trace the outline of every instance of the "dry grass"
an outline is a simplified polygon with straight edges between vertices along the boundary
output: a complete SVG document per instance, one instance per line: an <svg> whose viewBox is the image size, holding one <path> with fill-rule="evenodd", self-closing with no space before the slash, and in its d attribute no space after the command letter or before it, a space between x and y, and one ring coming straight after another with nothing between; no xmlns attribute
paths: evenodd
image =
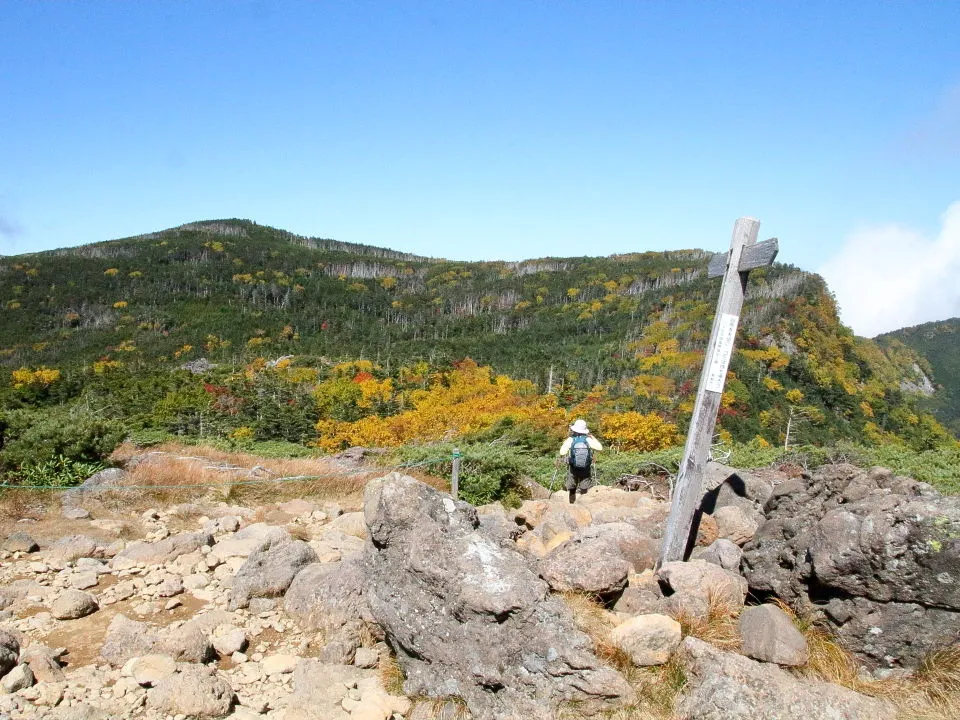
<svg viewBox="0 0 960 720"><path fill-rule="evenodd" d="M741 642L738 621L740 609L736 607L732 607L718 594L711 593L708 597L708 605L706 615L702 617L691 613L681 612L676 614L675 619L680 623L683 635L698 638L724 651L739 652L741 648Z"/></svg>
<svg viewBox="0 0 960 720"><path fill-rule="evenodd" d="M955 719L960 716L960 647L955 646L931 654L924 660L907 684L911 691L900 701L896 701L904 718L915 719Z"/></svg>
<svg viewBox="0 0 960 720"><path fill-rule="evenodd" d="M405 675L394 653L392 653L382 655L378 668L380 680L382 685L387 692L393 695L404 695L403 686L405 679Z"/></svg>
<svg viewBox="0 0 960 720"><path fill-rule="evenodd" d="M187 446L174 443L165 443L151 448L146 460L139 463L132 470L127 484L165 486L154 490L141 490L136 493L144 498L140 505L185 503L215 494L227 502L250 505L267 504L297 498L305 498L359 504L365 486L370 479L386 474L391 469L374 467L348 471L329 458L270 458L239 452L230 452L206 446ZM110 458L114 463L122 464L135 457L144 455L143 450L129 443L123 443ZM438 489L448 489L448 480L410 471L412 476ZM255 479L269 481L251 483L247 471L256 471ZM208 485L216 487L190 487Z"/></svg>
<svg viewBox="0 0 960 720"><path fill-rule="evenodd" d="M471 716L466 703L462 698L455 696L441 698L423 697L411 697L413 707L418 708L425 705L429 708L430 716L433 720L466 720ZM395 654L393 652L382 656L378 668L381 684L386 691L393 695L405 695L403 685L406 679L403 670L398 661Z"/></svg>
<svg viewBox="0 0 960 720"><path fill-rule="evenodd" d="M149 455L131 470L126 485L161 486L154 490L138 489L138 505L158 504L165 505L187 502L215 494L225 501L253 505L307 497L323 500L359 500L366 482L383 471L346 472L326 458L269 458L243 453L234 453L203 446L183 446L171 442L152 448ZM126 442L117 449L111 459L115 462L122 463L143 452Z"/></svg>
<svg viewBox="0 0 960 720"><path fill-rule="evenodd" d="M678 696L686 682L682 667L675 659L661 666L647 667L635 667L627 654L610 642L610 632L616 625L618 621L615 615L607 610L593 597L576 593L563 593L561 597L573 613L577 627L590 638L597 657L621 673L634 689L637 695L637 702L626 707L590 716L603 718L607 720L671 720L674 716L673 710ZM560 709L559 720L578 720L586 716L576 703L570 703Z"/></svg>
<svg viewBox="0 0 960 720"><path fill-rule="evenodd" d="M854 655L844 647L835 636L809 615L799 615L783 602L777 602L779 606L789 615L807 640L810 657L808 663L799 673L842 686L866 695L887 700L896 707L899 720L956 720L960 715L960 647L956 646L930 654L911 675L884 679L874 679L862 673Z"/></svg>
<svg viewBox="0 0 960 720"><path fill-rule="evenodd" d="M43 517L48 506L57 501L53 492L48 492L32 490L4 489L0 491L0 519L14 521L26 518L37 520Z"/></svg>

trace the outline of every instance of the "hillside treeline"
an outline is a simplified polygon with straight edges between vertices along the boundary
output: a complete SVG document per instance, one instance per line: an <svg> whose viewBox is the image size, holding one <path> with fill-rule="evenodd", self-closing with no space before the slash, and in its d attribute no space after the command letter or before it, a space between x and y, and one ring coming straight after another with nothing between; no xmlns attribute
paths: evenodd
<svg viewBox="0 0 960 720"><path fill-rule="evenodd" d="M484 432L506 422L546 445L573 416L584 416L628 449L676 443L689 419L720 280L705 278L710 253L698 250L632 254L602 258L545 258L518 263L445 261L299 236L240 220L192 224L150 235L63 250L0 259L0 458L8 472L56 457L92 460L119 435L133 431L244 440L281 439L331 450L351 444L393 445ZM783 264L753 273L718 423L722 439L761 445L825 444L845 440L870 445L899 445L920 451L955 442L905 387L929 370L925 360L900 342L860 340L839 323L833 298L820 278Z"/></svg>

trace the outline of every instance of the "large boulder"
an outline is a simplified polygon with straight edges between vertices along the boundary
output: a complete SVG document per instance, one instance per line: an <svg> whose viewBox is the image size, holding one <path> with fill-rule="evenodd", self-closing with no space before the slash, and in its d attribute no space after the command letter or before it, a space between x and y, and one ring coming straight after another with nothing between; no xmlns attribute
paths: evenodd
<svg viewBox="0 0 960 720"><path fill-rule="evenodd" d="M66 677L59 661L61 652L40 643L35 642L22 650L20 658L21 662L28 664L37 682L52 683L66 682Z"/></svg>
<svg viewBox="0 0 960 720"><path fill-rule="evenodd" d="M3 545L3 549L10 552L32 553L39 550L39 545L32 536L25 532L21 531L16 531L8 536Z"/></svg>
<svg viewBox="0 0 960 720"><path fill-rule="evenodd" d="M148 542L144 541L132 543L125 548L113 558L112 565L116 570L130 567L140 563L147 565L162 565L179 557L193 552L204 546L213 545L213 538L209 533L203 532L176 534L155 542Z"/></svg>
<svg viewBox="0 0 960 720"><path fill-rule="evenodd" d="M56 567L62 567L69 563L85 557L95 557L103 550L96 539L84 535L73 535L60 538L47 550L46 559L50 565Z"/></svg>
<svg viewBox="0 0 960 720"><path fill-rule="evenodd" d="M231 591L231 608L246 608L251 598L271 598L283 596L297 574L306 566L319 560L312 547L305 542L297 540L279 544L259 550L250 555L234 576Z"/></svg>
<svg viewBox="0 0 960 720"><path fill-rule="evenodd" d="M153 627L145 623L129 619L121 613L112 618L100 651L101 658L115 666L121 666L134 657L149 654L158 641L157 635Z"/></svg>
<svg viewBox="0 0 960 720"><path fill-rule="evenodd" d="M704 483L705 493L701 506L704 511L711 514L717 509L725 507L738 507L748 511L761 510L773 492L774 486L771 481L755 473L734 468L712 461L706 465Z"/></svg>
<svg viewBox="0 0 960 720"><path fill-rule="evenodd" d="M603 538L612 542L617 548L620 554L631 566L634 573L640 573L655 566L660 551L660 541L642 532L632 523L619 521L593 525L585 528L578 533L578 537L586 539L594 537Z"/></svg>
<svg viewBox="0 0 960 720"><path fill-rule="evenodd" d="M309 630L333 631L351 622L364 620L373 622L364 598L367 579L362 553L355 553L336 563L314 563L306 566L297 574L286 593L284 601L286 612L298 621L301 626Z"/></svg>
<svg viewBox="0 0 960 720"><path fill-rule="evenodd" d="M121 486L129 476L125 470L118 468L106 468L90 476L78 486L65 490L61 496L61 501L64 511L78 510L81 503L89 496L98 496L102 491Z"/></svg>
<svg viewBox="0 0 960 720"><path fill-rule="evenodd" d="M288 542L292 539L289 533L282 527L269 525L265 523L255 523L245 527L234 534L223 538L212 547L210 555L223 563L233 557L247 558L253 553L277 545Z"/></svg>
<svg viewBox="0 0 960 720"><path fill-rule="evenodd" d="M632 699L632 690L620 674L602 664L592 653L589 638L576 629L571 613L560 600L549 595L547 583L539 578L519 552L501 546L481 532L475 509L409 477L395 473L368 483L365 493L365 515L370 537L365 553L369 571L368 605L375 620L382 626L406 674L404 689L408 695L464 698L476 720L552 719L560 702L571 701L598 708Z"/></svg>
<svg viewBox="0 0 960 720"><path fill-rule="evenodd" d="M285 608L288 614L297 619L301 626L309 630L319 630L326 642L320 653L320 658L327 662L348 663L353 661L354 654L360 645L363 627L372 628L374 623L365 598L367 579L362 553L355 553L346 557L340 562L327 564L313 563L302 569L293 580L284 598Z"/></svg>
<svg viewBox="0 0 960 720"><path fill-rule="evenodd" d="M739 546L743 545L752 539L764 518L760 513L734 505L728 505L715 510L712 516L717 524L719 537L730 541Z"/></svg>
<svg viewBox="0 0 960 720"><path fill-rule="evenodd" d="M300 659L294 669L292 679L293 691L283 720L351 720L352 714L344 708L343 701L349 689L359 687L371 682L373 672L352 666L337 664L327 664L315 659Z"/></svg>
<svg viewBox="0 0 960 720"><path fill-rule="evenodd" d="M167 654L178 662L204 663L214 659L216 655L211 635L219 625L228 624L234 619L231 614L221 610L212 610L197 615L178 627L168 629L162 633L153 648L153 652Z"/></svg>
<svg viewBox="0 0 960 720"><path fill-rule="evenodd" d="M218 718L227 715L235 702L236 697L229 683L212 668L195 665L184 666L179 673L164 677L148 694L148 706L171 715L180 715L198 718Z"/></svg>
<svg viewBox="0 0 960 720"><path fill-rule="evenodd" d="M808 678L799 679L775 665L757 662L739 654L724 652L698 639L688 636L680 645L677 656L684 668L686 680L677 708L677 716L692 720L844 720L858 718L874 720L894 720L896 713L894 708L887 702L864 696L840 686Z"/></svg>
<svg viewBox="0 0 960 720"><path fill-rule="evenodd" d="M541 563L540 575L554 591L584 593L604 598L619 594L626 586L627 578L632 569L631 565L624 557L615 539L600 533L590 532L579 534L550 552Z"/></svg>
<svg viewBox="0 0 960 720"><path fill-rule="evenodd" d="M896 476L881 467L865 471L847 464L822 468L812 478L787 481L776 488L766 506L767 520L744 548L742 565L752 590L761 595L776 595L798 607L823 611L833 628L860 657L872 665L915 666L928 651L960 641L960 497L942 497L927 484Z"/></svg>
<svg viewBox="0 0 960 720"><path fill-rule="evenodd" d="M99 606L95 597L88 593L74 589L67 589L61 593L57 599L52 603L50 610L53 617L60 620L67 620L81 618L98 610Z"/></svg>
<svg viewBox="0 0 960 720"><path fill-rule="evenodd" d="M666 562L657 572L657 577L665 588L669 608L677 615L686 615L698 618L707 618L712 607L719 607L735 614L744 606L748 588L744 578L719 566L700 560L692 560L688 562Z"/></svg>
<svg viewBox="0 0 960 720"><path fill-rule="evenodd" d="M21 647L19 639L15 634L5 629L0 628L0 676L4 675L17 665Z"/></svg>

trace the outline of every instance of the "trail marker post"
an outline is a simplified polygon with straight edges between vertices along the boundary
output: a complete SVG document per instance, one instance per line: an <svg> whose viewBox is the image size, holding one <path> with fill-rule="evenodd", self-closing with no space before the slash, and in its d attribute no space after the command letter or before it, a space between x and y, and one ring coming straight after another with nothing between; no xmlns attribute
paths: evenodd
<svg viewBox="0 0 960 720"><path fill-rule="evenodd" d="M454 499L458 499L459 491L459 478L462 455L459 448L454 448L452 458L451 495Z"/></svg>
<svg viewBox="0 0 960 720"><path fill-rule="evenodd" d="M728 368L734 344L746 287L750 270L771 265L779 250L776 238L757 243L760 222L752 218L740 218L735 223L729 253L715 255L709 264L708 277L724 276L683 455L677 478L658 563L658 567L667 562L685 559L695 515L701 500L703 479Z"/></svg>

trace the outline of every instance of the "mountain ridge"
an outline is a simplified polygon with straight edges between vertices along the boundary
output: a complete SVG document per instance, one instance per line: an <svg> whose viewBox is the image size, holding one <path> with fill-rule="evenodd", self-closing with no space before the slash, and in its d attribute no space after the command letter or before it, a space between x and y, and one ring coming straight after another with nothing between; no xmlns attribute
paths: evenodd
<svg viewBox="0 0 960 720"><path fill-rule="evenodd" d="M13 406L96 401L135 426L154 426L165 396L198 386L178 368L202 357L212 367L200 378L211 387L248 384L237 391L237 413L216 418L225 434L247 426L261 438L281 431L286 439L308 442L329 411L348 421L400 412L409 397L386 393L382 402L343 401L334 412L314 398L339 362L367 361L366 373L399 388L402 373L422 362L441 375L466 357L531 385L531 391L552 394L560 406L598 415L621 412L653 413L682 428L688 419L720 284L705 275L712 253L700 249L626 253L611 256L475 262L423 257L379 247L302 236L243 220L210 220L117 240L0 259L0 369L7 374L1 399ZM752 272L720 418L720 431L733 439L771 444L824 443L839 439L904 443L919 449L944 441L944 431L921 409L909 383L922 384L924 360L907 346L887 347L855 335L840 323L833 297L822 278L787 264ZM314 374L312 383L270 392L299 411L292 432L266 422L266 392L243 380L282 356ZM17 379L54 368L63 378L40 393L41 380L18 383Z"/></svg>
<svg viewBox="0 0 960 720"><path fill-rule="evenodd" d="M960 437L960 316L904 328L879 335L874 339L882 345L899 342L917 352L927 364L927 371L933 381L939 386L925 404L935 416Z"/></svg>

